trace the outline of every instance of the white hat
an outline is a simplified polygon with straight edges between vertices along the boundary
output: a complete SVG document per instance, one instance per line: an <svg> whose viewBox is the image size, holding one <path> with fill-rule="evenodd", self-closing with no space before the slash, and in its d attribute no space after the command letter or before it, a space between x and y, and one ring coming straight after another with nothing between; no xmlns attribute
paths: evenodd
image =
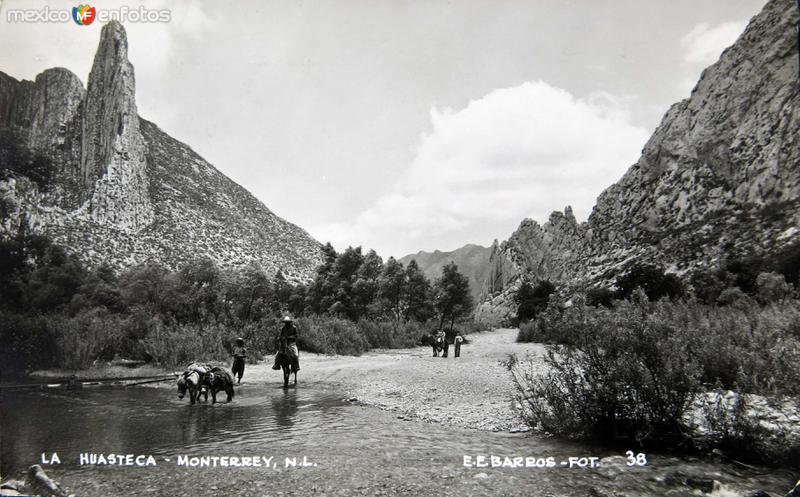
<svg viewBox="0 0 800 497"><path fill-rule="evenodd" d="M292 318L288 315L283 318L283 322L292 322Z"/></svg>

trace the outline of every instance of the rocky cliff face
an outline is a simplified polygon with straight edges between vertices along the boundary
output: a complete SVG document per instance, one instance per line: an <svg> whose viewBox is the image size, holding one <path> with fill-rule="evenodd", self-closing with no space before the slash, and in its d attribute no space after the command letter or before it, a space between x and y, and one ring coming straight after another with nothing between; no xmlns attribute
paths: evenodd
<svg viewBox="0 0 800 497"><path fill-rule="evenodd" d="M790 0L771 0L749 25L737 42L723 53L719 61L705 70L690 97L672 106L644 148L642 155L619 182L604 190L587 222L577 225L569 213L555 213L543 227L528 219L492 256L492 272L499 275L486 290L488 301L483 311L497 316L510 311L509 298L520 276L583 285L609 281L636 261L657 262L676 274L684 274L714 264L725 255L767 254L799 240L800 224L800 92L797 39L798 7Z"/></svg>
<svg viewBox="0 0 800 497"><path fill-rule="evenodd" d="M63 244L91 265L106 261L119 268L151 261L161 262L172 269L195 257L210 257L224 267L242 266L254 262L271 274L280 269L290 280L309 280L321 258L320 244L300 228L275 215L247 191L223 175L184 144L172 138L136 113L134 69L127 57L128 47L125 32L120 23L112 22L103 27L100 44L89 76L88 89L84 89L79 79L66 69L48 69L33 81L18 81L0 72L0 129L27 149L51 160L55 171L46 188L23 173L7 174L0 181L0 197L5 205L2 229L13 233L22 222ZM8 164L0 164L0 169L8 170Z"/></svg>
<svg viewBox="0 0 800 497"><path fill-rule="evenodd" d="M154 214L148 191L149 186L145 142L139 128L139 120L135 100L135 84L133 67L127 58L128 49L126 36L121 24L112 22L103 27L100 44L91 70L82 121L81 175L83 198L88 215L96 222L129 232L136 232L153 223Z"/></svg>

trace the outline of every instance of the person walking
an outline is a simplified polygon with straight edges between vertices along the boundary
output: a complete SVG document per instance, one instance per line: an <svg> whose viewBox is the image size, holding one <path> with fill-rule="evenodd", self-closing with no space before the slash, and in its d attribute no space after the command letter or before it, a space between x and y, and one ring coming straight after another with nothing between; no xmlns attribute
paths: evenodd
<svg viewBox="0 0 800 497"><path fill-rule="evenodd" d="M237 377L237 384L239 384L244 373L246 354L246 349L244 346L244 342L243 338L237 338L232 354L234 358L233 364L231 369L234 377Z"/></svg>

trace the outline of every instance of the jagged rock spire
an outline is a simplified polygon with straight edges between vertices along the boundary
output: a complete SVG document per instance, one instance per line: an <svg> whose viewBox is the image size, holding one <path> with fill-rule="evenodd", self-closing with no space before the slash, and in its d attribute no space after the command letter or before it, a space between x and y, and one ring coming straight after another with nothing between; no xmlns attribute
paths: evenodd
<svg viewBox="0 0 800 497"><path fill-rule="evenodd" d="M87 196L84 208L94 220L111 224L118 228L136 232L153 221L153 211L148 192L148 184L145 143L139 128L139 120L136 106L134 69L127 56L128 46L125 30L119 22L113 21L103 27L98 48L89 78L84 111L81 170L82 178Z"/></svg>

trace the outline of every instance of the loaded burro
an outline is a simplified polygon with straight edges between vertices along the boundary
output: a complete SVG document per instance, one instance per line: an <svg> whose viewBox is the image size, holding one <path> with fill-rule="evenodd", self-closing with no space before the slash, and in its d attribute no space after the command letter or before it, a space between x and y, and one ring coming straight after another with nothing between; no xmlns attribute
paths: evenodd
<svg viewBox="0 0 800 497"><path fill-rule="evenodd" d="M194 404L201 399L207 401L210 392L213 404L217 402L217 393L224 391L227 396L227 402L232 402L234 395L234 377L238 386L244 374L247 352L243 338L237 338L232 352L233 362L230 373L226 368L199 361L194 361L187 366L185 370L177 375L178 398L182 399L188 394L190 403ZM299 369L299 355L297 345L298 331L291 317L287 315L282 319L281 326L275 337L275 360L272 370L283 370L284 388L288 388L290 374L294 373L294 384L297 385L297 373Z"/></svg>

